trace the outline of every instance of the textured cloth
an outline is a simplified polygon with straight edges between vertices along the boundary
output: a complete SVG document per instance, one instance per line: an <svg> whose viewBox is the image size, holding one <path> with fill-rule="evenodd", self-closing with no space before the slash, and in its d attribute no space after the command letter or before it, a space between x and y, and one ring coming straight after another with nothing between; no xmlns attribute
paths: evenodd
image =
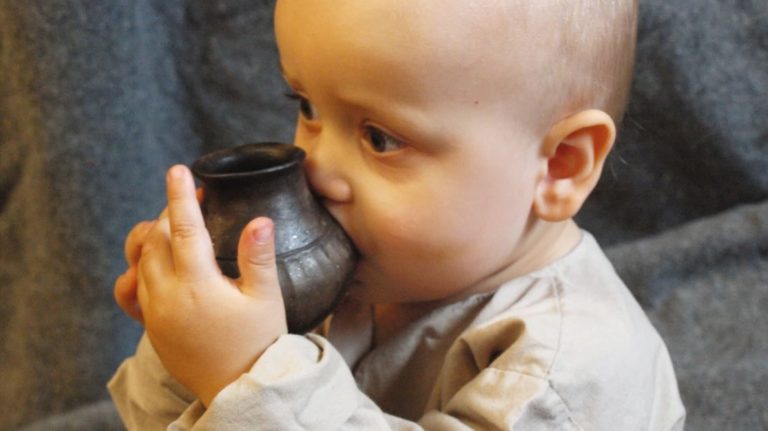
<svg viewBox="0 0 768 431"><path fill-rule="evenodd" d="M141 330L119 312L110 294L114 278L125 269L121 253L124 236L137 220L154 217L164 204L164 169L174 163L189 162L204 151L255 140L291 140L296 107L284 101L273 37L270 0L138 0L127 2L96 0L0 0L0 374L0 429L119 430L104 384L121 361L133 352ZM765 0L642 0L635 79L627 116L599 186L579 216L579 224L593 232L669 346L688 413L687 427L696 431L768 429L768 279L768 7Z"/></svg>
<svg viewBox="0 0 768 431"><path fill-rule="evenodd" d="M663 342L590 234L585 234L580 244L569 255L534 273L507 282L495 291L437 307L383 344L371 349L372 321L349 305L332 318L327 340L318 336L283 336L265 352L248 373L222 390L206 411L198 400L187 407L179 402L190 395L168 390L179 385L165 372L145 336L137 354L122 365L109 387L130 430L164 430L174 412L181 418L170 425L170 430L295 430L387 429L486 430L509 429L540 430L682 430L685 416L669 354Z"/></svg>

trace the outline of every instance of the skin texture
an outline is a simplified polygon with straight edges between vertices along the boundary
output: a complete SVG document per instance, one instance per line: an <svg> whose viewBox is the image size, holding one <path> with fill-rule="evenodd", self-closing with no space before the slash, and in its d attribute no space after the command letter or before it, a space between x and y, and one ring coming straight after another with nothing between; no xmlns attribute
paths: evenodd
<svg viewBox="0 0 768 431"><path fill-rule="evenodd" d="M542 54L530 41L528 27L505 25L513 12L504 2L438 2L422 0L312 1L278 0L274 19L283 75L300 102L295 143L307 151L306 170L312 186L358 247L361 257L352 289L352 300L374 308L377 343L382 341L435 304L494 289L502 282L543 267L572 250L581 234L571 219L594 187L616 134L610 115L585 106L547 123L536 115L536 80L529 73ZM243 232L239 252L240 280L229 280L218 271L188 169L177 165L168 174L168 213L157 221L138 224L125 240L128 271L115 282L115 298L126 313L142 322L165 367L207 405L220 390L250 368L264 350L287 329L275 270L271 222L255 219Z"/></svg>

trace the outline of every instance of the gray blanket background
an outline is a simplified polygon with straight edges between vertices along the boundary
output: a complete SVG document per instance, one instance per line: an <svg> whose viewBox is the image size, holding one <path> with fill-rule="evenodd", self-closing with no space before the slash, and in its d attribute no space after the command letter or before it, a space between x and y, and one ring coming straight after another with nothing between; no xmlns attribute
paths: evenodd
<svg viewBox="0 0 768 431"><path fill-rule="evenodd" d="M132 353L141 329L120 313L112 299L112 280L123 271L122 239L136 221L154 217L163 206L165 168L176 162L188 163L211 149L258 140L290 140L296 108L284 98L271 28L272 0L0 0L0 430L100 430L121 429L103 385L123 358ZM578 220L596 236L669 345L689 415L688 430L768 430L768 86L768 0L642 0L638 56L632 100L617 147L596 193Z"/></svg>

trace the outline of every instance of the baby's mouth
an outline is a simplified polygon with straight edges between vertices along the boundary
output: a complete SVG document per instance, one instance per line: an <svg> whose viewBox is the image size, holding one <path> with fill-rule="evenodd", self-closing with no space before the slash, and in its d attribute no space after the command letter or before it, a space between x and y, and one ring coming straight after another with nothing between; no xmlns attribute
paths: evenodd
<svg viewBox="0 0 768 431"><path fill-rule="evenodd" d="M346 235L351 244L353 245L359 257L362 255L361 248L348 228L346 227L342 217L337 214L339 204L332 201L324 197L313 190L312 191L317 200L325 210L329 213L331 217Z"/></svg>
<svg viewBox="0 0 768 431"><path fill-rule="evenodd" d="M307 181L311 192L316 200L331 217L331 218L344 233L347 239L353 248L356 256L356 265L358 268L364 255L361 251L361 248L351 232L347 228L343 222L343 217L340 217L338 213L340 209L338 207L340 204L332 200L325 197L314 188L311 181ZM357 268L355 271L355 280L357 277Z"/></svg>

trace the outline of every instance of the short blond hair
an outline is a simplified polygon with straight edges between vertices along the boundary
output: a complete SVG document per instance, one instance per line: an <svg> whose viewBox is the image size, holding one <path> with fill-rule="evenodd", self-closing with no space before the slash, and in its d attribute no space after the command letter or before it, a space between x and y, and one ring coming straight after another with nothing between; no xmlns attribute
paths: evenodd
<svg viewBox="0 0 768 431"><path fill-rule="evenodd" d="M555 120L584 109L599 109L608 113L618 125L623 117L631 86L635 58L638 6L638 0L532 0L522 8L529 25L543 26L537 34L538 48L548 52L539 66L542 70L535 71L540 84L544 87L539 99L542 103L543 115Z"/></svg>

